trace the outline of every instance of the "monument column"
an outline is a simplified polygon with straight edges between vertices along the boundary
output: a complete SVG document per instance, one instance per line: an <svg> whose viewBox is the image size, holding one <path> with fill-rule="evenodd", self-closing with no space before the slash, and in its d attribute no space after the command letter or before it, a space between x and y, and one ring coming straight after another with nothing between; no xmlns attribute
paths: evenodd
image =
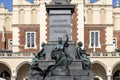
<svg viewBox="0 0 120 80"><path fill-rule="evenodd" d="M74 5L71 5L69 1L63 0L52 0L52 1L51 3L46 5L47 12L49 16L49 36L48 40L49 39L48 41L56 41L58 38L59 37L63 38L63 40L66 34L68 35L70 40L72 41L72 37L71 34L72 34L71 30L72 32L71 28L72 30L71 25L71 18L72 20L71 16L74 11Z"/></svg>
<svg viewBox="0 0 120 80"><path fill-rule="evenodd" d="M49 17L48 21L49 23L48 27L47 25L48 31L48 37L47 35L48 39L48 43L46 47L48 48L46 49L50 49L46 51L47 55L46 54L46 59L50 60L51 59L50 57L50 53L52 49L54 44L56 44L56 41L57 43L59 37L61 37L64 43L65 39L66 41L66 37L65 35L67 34L69 39L69 43L73 45L72 34L72 25L71 27L72 21L71 23L72 19L72 13L73 15L75 5L71 4L70 5L70 0L51 0L53 1L49 4L46 4L46 7L47 13ZM72 57L74 54L72 53L73 51L71 51L72 49L70 47L69 53L70 51L71 53L70 53Z"/></svg>

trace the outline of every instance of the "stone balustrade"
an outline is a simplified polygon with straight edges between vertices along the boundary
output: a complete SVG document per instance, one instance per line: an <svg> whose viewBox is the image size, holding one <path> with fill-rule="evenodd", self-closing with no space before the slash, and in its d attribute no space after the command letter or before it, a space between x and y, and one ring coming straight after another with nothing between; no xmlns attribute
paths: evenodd
<svg viewBox="0 0 120 80"><path fill-rule="evenodd" d="M19 57L23 58L27 57L28 58L32 58L33 57L33 53L14 53L11 51L3 51L1 52L0 50L0 57ZM117 57L115 58L120 57L120 52L111 52L101 53L103 52L99 53L100 52L96 53L88 53L91 55L88 57L93 58L100 57L98 58L102 57L100 58L105 57L109 57L107 58L112 57Z"/></svg>
<svg viewBox="0 0 120 80"><path fill-rule="evenodd" d="M120 52L111 52L101 53L97 52L99 53L90 53L90 57L92 58L93 57L120 57Z"/></svg>

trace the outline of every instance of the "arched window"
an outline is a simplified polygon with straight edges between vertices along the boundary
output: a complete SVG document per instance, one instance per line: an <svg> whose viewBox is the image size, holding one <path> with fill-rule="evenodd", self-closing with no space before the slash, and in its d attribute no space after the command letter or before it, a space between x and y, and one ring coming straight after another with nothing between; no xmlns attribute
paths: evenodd
<svg viewBox="0 0 120 80"><path fill-rule="evenodd" d="M24 24L25 16L25 12L22 8L19 12L19 22L20 24Z"/></svg>
<svg viewBox="0 0 120 80"><path fill-rule="evenodd" d="M93 13L92 9L88 9L87 12L87 22L88 24L92 24L93 22Z"/></svg>
<svg viewBox="0 0 120 80"><path fill-rule="evenodd" d="M37 12L34 8L31 13L31 18L32 24L36 24L37 22Z"/></svg>
<svg viewBox="0 0 120 80"><path fill-rule="evenodd" d="M106 11L103 9L101 9L100 12L100 24L105 24L106 22Z"/></svg>
<svg viewBox="0 0 120 80"><path fill-rule="evenodd" d="M7 31L10 30L10 19L11 18L7 17L5 19L5 26Z"/></svg>

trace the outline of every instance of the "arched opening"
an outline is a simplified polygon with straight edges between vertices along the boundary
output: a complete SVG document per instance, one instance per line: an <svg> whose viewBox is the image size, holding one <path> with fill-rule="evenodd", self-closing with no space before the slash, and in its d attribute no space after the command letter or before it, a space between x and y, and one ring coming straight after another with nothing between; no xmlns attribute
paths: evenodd
<svg viewBox="0 0 120 80"><path fill-rule="evenodd" d="M31 16L32 14L31 18L32 24L36 24L37 22L37 13L36 9L33 9L31 13L32 13Z"/></svg>
<svg viewBox="0 0 120 80"><path fill-rule="evenodd" d="M24 24L25 18L25 12L22 8L19 12L19 24Z"/></svg>
<svg viewBox="0 0 120 80"><path fill-rule="evenodd" d="M101 80L97 77L95 77L94 80Z"/></svg>
<svg viewBox="0 0 120 80"><path fill-rule="evenodd" d="M118 70L114 73L113 78L113 80L120 80L120 70Z"/></svg>
<svg viewBox="0 0 120 80"><path fill-rule="evenodd" d="M5 19L5 28L8 32L9 31L11 26L10 25L10 19L11 18L7 17Z"/></svg>
<svg viewBox="0 0 120 80"><path fill-rule="evenodd" d="M94 76L95 76L94 80L107 80L106 71L104 67L100 64L98 63L94 63L92 66L92 71L94 72ZM96 76L97 76L97 77L96 78Z"/></svg>
<svg viewBox="0 0 120 80"><path fill-rule="evenodd" d="M27 76L28 78L28 72L30 65L31 64L26 63L22 65L22 67L21 65L17 71L17 80L28 80Z"/></svg>
<svg viewBox="0 0 120 80"><path fill-rule="evenodd" d="M113 76L113 80L120 80L120 63L118 64L113 68L113 73L112 71Z"/></svg>
<svg viewBox="0 0 120 80"><path fill-rule="evenodd" d="M100 12L100 24L105 24L106 22L106 11L103 9L101 9Z"/></svg>
<svg viewBox="0 0 120 80"><path fill-rule="evenodd" d="M93 13L92 9L89 8L87 11L87 22L88 24L92 24L93 22Z"/></svg>
<svg viewBox="0 0 120 80"><path fill-rule="evenodd" d="M10 80L10 75L5 69L0 75L0 77L6 79L6 80Z"/></svg>
<svg viewBox="0 0 120 80"><path fill-rule="evenodd" d="M28 80L28 77L27 77L22 80Z"/></svg>
<svg viewBox="0 0 120 80"><path fill-rule="evenodd" d="M2 78L6 80L11 80L11 72L8 66L2 63L0 63L0 78Z"/></svg>
<svg viewBox="0 0 120 80"><path fill-rule="evenodd" d="M96 77L95 75L94 80L103 80L101 77L97 76Z"/></svg>

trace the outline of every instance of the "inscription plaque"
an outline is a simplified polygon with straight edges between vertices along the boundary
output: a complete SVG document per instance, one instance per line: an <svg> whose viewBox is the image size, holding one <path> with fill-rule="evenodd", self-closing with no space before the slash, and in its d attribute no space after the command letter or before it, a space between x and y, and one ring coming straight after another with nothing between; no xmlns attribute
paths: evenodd
<svg viewBox="0 0 120 80"><path fill-rule="evenodd" d="M62 37L64 40L63 36L64 38L66 34L68 34L70 41L71 39L71 35L70 37L71 33L71 14L70 10L54 10L56 11L52 10L50 12L50 34L48 35L50 35L49 39L50 41L54 41L58 39L58 37Z"/></svg>

